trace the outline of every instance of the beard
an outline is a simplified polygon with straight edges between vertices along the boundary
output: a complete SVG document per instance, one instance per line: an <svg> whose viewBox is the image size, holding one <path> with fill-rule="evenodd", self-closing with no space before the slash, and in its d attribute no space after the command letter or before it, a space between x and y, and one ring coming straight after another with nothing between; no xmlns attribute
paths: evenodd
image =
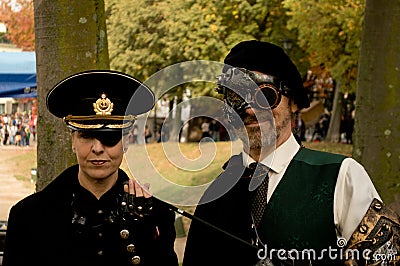
<svg viewBox="0 0 400 266"><path fill-rule="evenodd" d="M267 122L270 124L267 126L259 126L247 128L246 129L247 134L248 138L248 147L249 149L260 150L263 148L268 147L275 146L276 140L276 135L274 131L274 127L273 123Z"/></svg>
<svg viewBox="0 0 400 266"><path fill-rule="evenodd" d="M248 125L255 121L262 121L258 122L258 126L249 127L243 126L238 131L239 138L242 140L244 149L247 153L251 150L266 151L273 151L276 147L277 140L279 140L288 126L291 126L292 116L289 108L285 108L282 114L281 112L280 115L281 119L276 120L273 116L271 112L267 112L266 116L264 110L264 114L248 115L243 118L244 125Z"/></svg>

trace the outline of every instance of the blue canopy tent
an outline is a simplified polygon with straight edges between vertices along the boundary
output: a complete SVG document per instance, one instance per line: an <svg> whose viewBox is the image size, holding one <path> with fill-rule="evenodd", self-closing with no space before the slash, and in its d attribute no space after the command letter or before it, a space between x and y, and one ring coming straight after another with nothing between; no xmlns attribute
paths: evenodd
<svg viewBox="0 0 400 266"><path fill-rule="evenodd" d="M35 52L0 52L0 97L23 98L37 98L36 70L36 61Z"/></svg>

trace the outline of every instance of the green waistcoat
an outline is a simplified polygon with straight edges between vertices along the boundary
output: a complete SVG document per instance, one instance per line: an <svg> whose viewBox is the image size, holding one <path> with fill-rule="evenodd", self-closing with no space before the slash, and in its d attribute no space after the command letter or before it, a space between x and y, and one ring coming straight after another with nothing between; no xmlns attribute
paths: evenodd
<svg viewBox="0 0 400 266"><path fill-rule="evenodd" d="M346 157L344 156L301 148L289 165L282 179L276 188L267 206L258 230L260 238L267 244L268 248L292 250L314 249L318 251L328 247L337 248L336 241L337 241L334 223L333 204L334 192L338 174L342 162Z"/></svg>

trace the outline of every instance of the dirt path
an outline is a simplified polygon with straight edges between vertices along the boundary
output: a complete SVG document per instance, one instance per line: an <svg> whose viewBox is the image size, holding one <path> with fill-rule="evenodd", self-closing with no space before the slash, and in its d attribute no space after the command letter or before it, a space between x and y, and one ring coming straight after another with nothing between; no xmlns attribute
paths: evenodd
<svg viewBox="0 0 400 266"><path fill-rule="evenodd" d="M32 154L36 152L36 146L27 147L0 146L0 212L0 220L4 221L7 220L9 211L12 205L21 199L33 193L35 189L35 184L30 182L30 165L25 165L21 166L20 163L25 163L23 158L19 162L21 156L28 153Z"/></svg>

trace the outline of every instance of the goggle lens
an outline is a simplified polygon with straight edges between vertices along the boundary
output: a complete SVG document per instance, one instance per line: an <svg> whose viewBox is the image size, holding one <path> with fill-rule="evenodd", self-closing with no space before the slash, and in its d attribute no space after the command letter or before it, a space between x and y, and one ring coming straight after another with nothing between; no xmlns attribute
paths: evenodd
<svg viewBox="0 0 400 266"><path fill-rule="evenodd" d="M247 107L251 106L255 108L264 109L274 109L279 104L281 99L281 95L277 89L271 84L261 84L255 92L253 92L254 96L249 97L253 99L244 99L245 97L238 94L231 89L225 88L226 91L225 96L226 101L228 105L235 109L240 109L245 106Z"/></svg>
<svg viewBox="0 0 400 266"><path fill-rule="evenodd" d="M281 96L277 89L272 85L270 84L261 84L255 94L254 99L255 97L256 107L263 109L272 109L277 108L275 107L280 104Z"/></svg>

